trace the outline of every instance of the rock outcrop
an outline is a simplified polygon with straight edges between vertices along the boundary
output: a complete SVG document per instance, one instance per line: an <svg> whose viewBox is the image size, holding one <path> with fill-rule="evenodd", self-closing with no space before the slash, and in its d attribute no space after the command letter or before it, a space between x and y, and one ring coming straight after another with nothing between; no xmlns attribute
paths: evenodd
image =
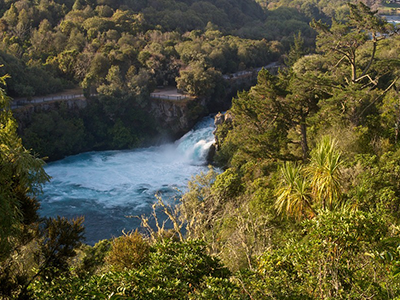
<svg viewBox="0 0 400 300"><path fill-rule="evenodd" d="M193 127L200 119L208 114L208 112L202 100L197 98L193 99L179 100L150 99L150 112L154 117L160 132L165 135L174 138L178 138L193 128Z"/></svg>
<svg viewBox="0 0 400 300"><path fill-rule="evenodd" d="M36 113L47 112L58 110L60 106L64 106L72 111L78 111L83 109L87 107L89 99L81 98L75 98L77 99L58 100L32 104L25 105L20 107L13 110L13 114L18 123L18 130L21 131L31 122L32 115Z"/></svg>

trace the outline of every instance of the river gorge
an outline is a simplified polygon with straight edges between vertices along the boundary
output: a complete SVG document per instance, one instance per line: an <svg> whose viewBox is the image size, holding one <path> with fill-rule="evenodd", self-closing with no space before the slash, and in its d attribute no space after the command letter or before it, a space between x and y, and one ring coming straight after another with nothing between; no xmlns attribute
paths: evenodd
<svg viewBox="0 0 400 300"><path fill-rule="evenodd" d="M152 210L152 204L157 201L154 194L159 194L165 201L169 201L186 189L188 181L195 175L208 170L206 159L208 151L214 140L213 132L214 128L214 122L213 117L209 116L200 121L193 129L176 142L155 147L118 151L87 152L50 163L45 168L46 172L52 177L51 181L44 186L41 201L40 216L45 217L63 216L68 218L85 217L86 243L92 245L99 240L119 236L124 232L136 229L140 226L140 220L133 216L149 215Z"/></svg>

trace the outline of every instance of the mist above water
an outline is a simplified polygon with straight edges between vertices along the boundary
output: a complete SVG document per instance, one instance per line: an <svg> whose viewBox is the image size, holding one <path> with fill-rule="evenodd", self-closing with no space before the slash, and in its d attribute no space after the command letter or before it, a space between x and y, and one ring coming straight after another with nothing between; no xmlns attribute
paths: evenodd
<svg viewBox="0 0 400 300"><path fill-rule="evenodd" d="M121 235L123 230L127 231L138 228L141 220L127 216L138 216L150 213L152 204L157 201L154 194L160 194L165 200L180 194L178 190L185 191L188 182L193 176L202 172L207 172L206 158L210 147L214 141L214 137L212 133L214 129L213 118L208 116L177 142L157 147L144 148L126 151L114 151L92 152L72 156L56 162L49 163L45 168L46 172L53 178L44 188L44 193L41 199L40 216L47 217L64 216L71 219L80 216L85 216L86 243L93 245L99 240Z"/></svg>

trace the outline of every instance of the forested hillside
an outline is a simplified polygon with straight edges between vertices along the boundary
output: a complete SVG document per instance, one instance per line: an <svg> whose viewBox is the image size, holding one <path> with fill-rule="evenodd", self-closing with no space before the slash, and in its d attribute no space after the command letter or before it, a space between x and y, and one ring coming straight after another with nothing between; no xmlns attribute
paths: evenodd
<svg viewBox="0 0 400 300"><path fill-rule="evenodd" d="M83 88L85 95L97 94L97 98L89 102L87 108L79 112L63 109L32 115L19 130L25 145L44 157L48 157L52 160L84 151L133 148L154 143L169 134L162 125L156 123L151 112L150 94L156 87L171 86L176 87L190 95L209 99L206 107L200 107L194 102L188 110L193 113L193 121L211 110L226 109L221 103L233 92L223 79L223 75L260 67L279 60L289 48L295 34L301 33L309 48L313 48L315 33L308 24L312 19L293 9L266 13L259 5L252 1L49 1L21 1L1 1L0 24L1 37L0 42L0 75L8 74L6 91L9 96L30 98L40 95L57 92L65 88L78 86ZM177 132L170 134L176 138Z"/></svg>
<svg viewBox="0 0 400 300"><path fill-rule="evenodd" d="M151 1L74 1L22 1L2 1L1 6L0 30L2 34L0 49L0 62L5 65L1 72L11 74L6 91L12 96L31 96L52 92L72 84L79 84L87 89L91 87L100 88L99 92L112 93L117 89L137 93L153 89L155 85L174 84L181 70L190 68L194 74L199 69L201 73L225 73L265 65L277 59L282 50L282 45L271 41L290 38L290 34L299 31L300 27L284 26L272 35L263 26L266 16L262 9L253 1L186 1ZM290 18L296 19L307 37L313 35L307 24L310 20L298 13L294 13ZM247 37L266 38L269 40L246 40ZM225 36L232 33L236 36Z"/></svg>
<svg viewBox="0 0 400 300"><path fill-rule="evenodd" d="M199 70L193 74L209 75L214 83L220 75L278 59L286 65L275 75L264 69L259 72L257 83L247 91L239 91L227 113L217 115L215 162L221 170L198 175L189 184L187 192L173 204L171 199L159 199L154 206L155 227L149 226L149 217L142 217L143 231L132 231L112 240L101 241L92 247L83 244L82 219L68 221L62 218L40 220L37 215L38 203L34 197L48 178L42 168L43 162L26 151L16 133L15 121L12 117L6 90L0 88L0 167L0 211L5 218L0 219L0 297L20 299L368 299L396 299L400 297L400 234L399 229L400 197L399 172L400 168L399 127L400 37L397 28L389 24L363 3L344 5L340 12L332 14L319 10L316 15L332 16L327 23L315 19L307 26L305 11L279 3L280 8L260 13L253 2L164 2L108 1L42 2L2 1L5 8L0 23L3 28L4 73L13 71L6 62L14 63L21 76L42 72L60 84L81 83L87 90L94 88L102 95L96 105L107 104L108 113L130 107L134 113L154 85L167 83L182 86L191 70ZM180 11L194 13L201 20L210 20L211 11L230 17L238 8L246 22L231 20L223 25L215 21L186 24L185 19L178 25L155 24ZM279 19L300 25L274 39L250 40L251 33L264 34L263 28L284 29L286 25L267 27ZM208 90L197 90L203 96L215 95L220 89L206 84ZM168 230L163 226L161 213L166 213L171 225ZM18 79L10 84L9 92L17 94ZM46 21L35 22L35 16L47 13ZM17 36L18 29L29 28L24 35ZM30 23L24 28L24 14ZM264 24L258 28L248 22ZM9 79L0 77L2 85ZM58 38L65 43L52 43ZM299 32L303 24L307 30Z"/></svg>
<svg viewBox="0 0 400 300"><path fill-rule="evenodd" d="M292 1L286 0L273 0L269 1L259 0L257 2L263 6L269 9L275 9L281 7L288 7L295 8L300 11L311 17L315 17L319 15L324 15L329 17L333 17L337 19L341 19L345 18L346 12L348 9L346 1L338 0L334 0L330 1L322 0L311 1L307 0L296 0ZM381 8L392 1L367 0L362 2L374 10Z"/></svg>
<svg viewBox="0 0 400 300"><path fill-rule="evenodd" d="M153 90L155 86L180 84L182 88L192 91L191 85L199 84L200 73L210 81L221 75L264 65L277 60L288 51L295 35L300 31L310 52L314 47L315 31L310 28L309 22L313 19L329 22L332 16L341 21L349 11L344 1L321 1L311 4L307 1L269 2L270 9L261 8L256 2L227 0L211 1L120 1L116 0L104 1L79 0L75 1L56 1L52 0L32 1L21 0L15 1L1 0L0 5L0 63L4 65L0 73L11 75L6 90L11 97L23 96L27 97L54 92L73 85L80 85L90 92L97 88L100 93L111 94L119 90L133 94L144 93ZM195 78L191 81L186 78L188 72ZM211 90L218 90L218 86L212 86Z"/></svg>

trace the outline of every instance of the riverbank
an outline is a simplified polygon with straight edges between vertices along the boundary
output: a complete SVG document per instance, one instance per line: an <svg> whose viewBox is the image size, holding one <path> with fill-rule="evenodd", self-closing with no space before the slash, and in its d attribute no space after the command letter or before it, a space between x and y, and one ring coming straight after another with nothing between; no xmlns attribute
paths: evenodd
<svg viewBox="0 0 400 300"><path fill-rule="evenodd" d="M18 123L18 131L26 148L31 149L41 157L45 157L50 161L58 160L67 156L89 151L117 150L130 149L164 143L180 137L191 129L197 121L208 113L205 103L200 99L196 99L177 101L154 99L144 96L121 95L117 97L102 95L89 98L79 97L71 99L61 99L28 104L13 110ZM67 95L60 95L57 97L64 97Z"/></svg>
<svg viewBox="0 0 400 300"><path fill-rule="evenodd" d="M19 125L18 131L26 148L31 149L41 157L46 157L48 161L58 160L70 155L91 151L119 150L158 145L178 139L191 129L202 118L210 113L215 113L229 109L232 98L236 96L237 91L246 90L256 82L258 70L253 71L231 76L224 80L217 95L205 97L195 97L182 94L174 87L158 89L151 93L133 94L121 91L116 95L95 95L87 99L83 96L83 89L74 89L59 93L31 99L16 99L12 102L23 104L23 107L14 107L14 113ZM275 63L271 68L277 68Z"/></svg>
<svg viewBox="0 0 400 300"><path fill-rule="evenodd" d="M400 2L396 1L390 1L390 3L386 3L381 5L378 9L378 13L381 15L395 15L400 16Z"/></svg>

